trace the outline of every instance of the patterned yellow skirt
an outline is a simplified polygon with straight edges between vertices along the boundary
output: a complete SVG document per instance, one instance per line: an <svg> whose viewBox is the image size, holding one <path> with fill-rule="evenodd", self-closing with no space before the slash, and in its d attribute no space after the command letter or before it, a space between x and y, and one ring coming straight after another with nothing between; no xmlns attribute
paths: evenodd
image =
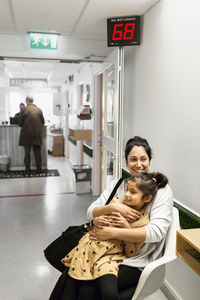
<svg viewBox="0 0 200 300"><path fill-rule="evenodd" d="M118 268L119 264L125 257L123 253L123 244L120 240L98 241L92 241L89 237L89 233L86 233L79 242L78 246L72 249L70 253L61 260L68 267L70 267L68 274L73 278L79 280L93 280L97 278L106 274L113 274L117 276L118 272Z"/></svg>

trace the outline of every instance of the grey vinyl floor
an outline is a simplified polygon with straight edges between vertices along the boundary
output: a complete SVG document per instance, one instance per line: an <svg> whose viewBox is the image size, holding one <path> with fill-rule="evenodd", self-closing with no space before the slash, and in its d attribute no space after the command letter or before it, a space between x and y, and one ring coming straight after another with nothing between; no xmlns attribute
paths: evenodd
<svg viewBox="0 0 200 300"><path fill-rule="evenodd" d="M86 221L86 209L95 198L88 194L77 195L74 193L73 180L74 174L68 161L64 158L55 158L48 156L48 169L59 169L60 177L33 178L17 179L4 179L0 180L0 276L0 300L47 300L54 285L60 273L53 268L49 264L45 259L43 253L44 248L71 224L80 224Z"/></svg>
<svg viewBox="0 0 200 300"><path fill-rule="evenodd" d="M50 294L60 274L44 258L43 251L47 245L57 237L70 225L80 224L86 221L86 211L91 202L96 199L90 194L75 195L74 190L73 181L74 175L68 160L62 157L56 158L48 155L48 169L59 169L60 177L33 178L17 179L4 179L0 180L0 300L48 300ZM166 299L160 291L148 298L150 300L160 299L158 300Z"/></svg>

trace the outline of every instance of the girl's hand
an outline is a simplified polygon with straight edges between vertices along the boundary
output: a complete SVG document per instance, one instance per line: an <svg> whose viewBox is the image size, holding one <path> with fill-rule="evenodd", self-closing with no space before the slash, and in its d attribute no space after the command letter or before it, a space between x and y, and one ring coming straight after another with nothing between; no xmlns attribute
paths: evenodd
<svg viewBox="0 0 200 300"><path fill-rule="evenodd" d="M118 212L129 222L133 222L139 219L140 217L140 213L136 210L124 204L120 203L112 203L114 204L110 204L113 206L114 210Z"/></svg>
<svg viewBox="0 0 200 300"><path fill-rule="evenodd" d="M94 218L93 223L95 227L101 228L106 226L110 226L110 220L109 222L110 217L105 215L104 215Z"/></svg>
<svg viewBox="0 0 200 300"><path fill-rule="evenodd" d="M113 236L115 228L111 227L107 227L99 228L95 227L91 232L90 230L90 238L91 240L100 241L100 240L102 241L112 239L115 237Z"/></svg>
<svg viewBox="0 0 200 300"><path fill-rule="evenodd" d="M111 222L111 226L116 227L125 228L129 228L129 229L131 228L130 224L126 219L126 218L122 216L119 212L113 212L110 218Z"/></svg>

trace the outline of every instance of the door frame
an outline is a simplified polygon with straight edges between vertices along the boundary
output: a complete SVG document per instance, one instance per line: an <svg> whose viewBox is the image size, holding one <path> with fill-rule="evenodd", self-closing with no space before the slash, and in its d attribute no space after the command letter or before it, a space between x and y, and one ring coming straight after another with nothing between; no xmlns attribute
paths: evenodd
<svg viewBox="0 0 200 300"><path fill-rule="evenodd" d="M123 151L122 147L123 143L123 92L124 84L123 86L124 74L124 52L123 47L119 47L119 48L111 53L106 59L103 64L102 70L94 75L94 118L93 145L94 149L93 154L93 194L98 196L101 192L102 164L102 148L103 146L114 153L115 159L115 178L121 177L122 171L122 161ZM103 94L105 86L104 85L104 74L107 69L114 64L116 68L116 97L113 99L116 99L117 103L115 106L115 113L117 114L115 122L115 131L114 142L112 137L103 136L102 129L102 109L102 104L104 100L104 95ZM101 78L101 82L97 81ZM97 84L100 83L100 86Z"/></svg>
<svg viewBox="0 0 200 300"><path fill-rule="evenodd" d="M102 167L102 149L101 145L102 135L102 101L99 100L103 97L102 93L103 81L103 70L100 71L94 75L94 92L93 96L94 102L94 120L93 141L93 169L92 176L93 180L92 181L93 185L92 187L93 195L99 195L101 191L101 186L102 170L101 165Z"/></svg>

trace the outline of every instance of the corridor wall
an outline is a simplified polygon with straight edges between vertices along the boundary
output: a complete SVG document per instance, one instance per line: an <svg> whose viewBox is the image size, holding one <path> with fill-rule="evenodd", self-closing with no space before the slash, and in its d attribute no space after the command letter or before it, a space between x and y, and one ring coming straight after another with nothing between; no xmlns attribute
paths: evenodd
<svg viewBox="0 0 200 300"><path fill-rule="evenodd" d="M199 216L200 210L200 203L199 198L200 192L199 179L200 159L200 125L199 118L200 104L199 100L200 94L199 74L200 66L200 37L199 33L200 27L200 20L198 16L200 5L196 0L168 0L161 1L144 15L142 21L142 41L140 46L125 48L124 125L124 146L127 139L135 135L140 135L148 139L153 148L153 157L151 169L161 171L167 175L174 193L174 197L190 210ZM170 265L167 270L167 283L175 294L182 299L198 299L200 291L199 278L192 270L179 259Z"/></svg>

